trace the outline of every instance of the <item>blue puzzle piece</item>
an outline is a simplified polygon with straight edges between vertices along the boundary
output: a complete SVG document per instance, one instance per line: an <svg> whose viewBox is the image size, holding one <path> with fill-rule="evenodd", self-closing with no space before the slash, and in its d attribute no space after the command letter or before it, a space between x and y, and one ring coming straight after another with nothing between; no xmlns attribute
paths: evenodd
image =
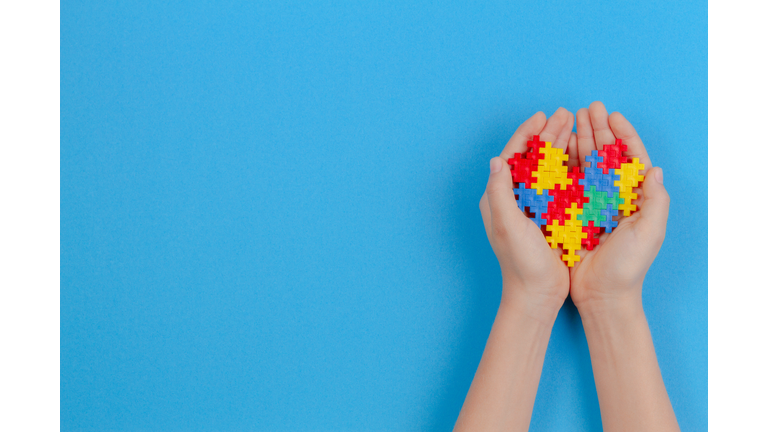
<svg viewBox="0 0 768 432"><path fill-rule="evenodd" d="M601 180L600 186L598 186L598 190L601 191L608 192L609 196L615 192L619 192L619 187L614 185L616 181L621 179L620 175L615 175L615 169L610 169L608 174L602 174L604 180Z"/></svg>
<svg viewBox="0 0 768 432"><path fill-rule="evenodd" d="M597 163L601 163L603 162L603 158L602 156L598 156L598 152L597 150L593 150L591 155L585 157L585 161L590 162L590 166L589 168L596 169L597 169Z"/></svg>
<svg viewBox="0 0 768 432"><path fill-rule="evenodd" d="M619 180L620 176L614 174L614 169L610 170L609 174L604 174L600 168L585 168L584 179L579 179L579 184L583 186L587 191L591 186L595 186L597 191L603 192L607 192L609 195L615 192L619 192L619 188L614 185L614 181Z"/></svg>
<svg viewBox="0 0 768 432"><path fill-rule="evenodd" d="M517 204L519 209L524 212L527 207L529 212L535 214L530 219L540 226L545 226L547 221L543 216L548 210L548 203L554 201L554 196L551 195L549 190L544 190L540 196L535 189L527 188L524 183L519 183L519 187L512 190L517 196Z"/></svg>
<svg viewBox="0 0 768 432"><path fill-rule="evenodd" d="M544 226L547 224L547 220L545 218L541 218L544 212L537 212L534 216L530 218L531 220L539 226Z"/></svg>
<svg viewBox="0 0 768 432"><path fill-rule="evenodd" d="M602 176L593 172L584 172L584 178L579 180L579 184L583 186L586 191L592 186L594 186L599 189L604 189L603 184L603 180Z"/></svg>
<svg viewBox="0 0 768 432"><path fill-rule="evenodd" d="M601 222L600 221L600 226L605 228L607 233L611 233L613 228L617 227L618 222L612 220L612 216L618 216L618 210L614 210L612 204L607 204L606 210L601 210L602 215L606 216L606 220Z"/></svg>
<svg viewBox="0 0 768 432"><path fill-rule="evenodd" d="M530 218L541 227L546 225L547 223L546 219L541 216L548 211L548 203L554 201L554 196L551 195L549 190L544 190L542 195L534 195L533 201L533 205L529 209L531 213L535 213L535 216ZM532 191L536 191L532 189Z"/></svg>
<svg viewBox="0 0 768 432"><path fill-rule="evenodd" d="M534 205L534 200L536 195L536 190L527 188L524 183L519 183L519 187L512 190L518 196L517 200L517 204L520 210L524 211L525 207L530 207Z"/></svg>
<svg viewBox="0 0 768 432"><path fill-rule="evenodd" d="M584 169L584 178L579 180L579 184L583 186L587 190L592 186L596 186L599 190L606 188L602 185L607 184L608 178L603 174L601 169L588 167Z"/></svg>
<svg viewBox="0 0 768 432"><path fill-rule="evenodd" d="M554 196L550 195L550 190L543 190L543 193L540 195L534 195L533 203L530 207L530 212L541 213L547 213L548 203L554 201Z"/></svg>

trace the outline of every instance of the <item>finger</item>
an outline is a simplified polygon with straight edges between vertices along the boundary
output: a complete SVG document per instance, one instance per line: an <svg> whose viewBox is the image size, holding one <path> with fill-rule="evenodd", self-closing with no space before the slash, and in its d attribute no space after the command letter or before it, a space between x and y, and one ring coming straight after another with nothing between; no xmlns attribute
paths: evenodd
<svg viewBox="0 0 768 432"><path fill-rule="evenodd" d="M564 108L560 107L556 111L547 121L543 129L540 133L540 141L553 142L559 137L562 130L566 125L570 116L572 115L569 111Z"/></svg>
<svg viewBox="0 0 768 432"><path fill-rule="evenodd" d="M492 158L490 164L491 171L486 189L486 193L490 211L490 221L491 233L494 238L501 237L508 237L515 234L512 228L521 222L521 218L525 220L525 215L520 211L517 205L514 194L512 177L509 173L510 167L502 157Z"/></svg>
<svg viewBox="0 0 768 432"><path fill-rule="evenodd" d="M593 130L588 109L586 108L582 108L577 111L576 117L577 129L577 142L579 159L582 167L586 167L586 162L585 158L591 154L596 148Z"/></svg>
<svg viewBox="0 0 768 432"><path fill-rule="evenodd" d="M603 146L609 144L614 144L615 140L615 137L610 127L608 119L608 114L602 102L596 101L591 104L589 108L589 113L595 140L596 150L602 150Z"/></svg>
<svg viewBox="0 0 768 432"><path fill-rule="evenodd" d="M647 172L642 186L644 197L643 203L638 213L640 216L636 225L641 238L646 238L654 242L654 246L659 247L663 241L665 234L670 202L670 198L663 184L663 172L660 167L655 167Z"/></svg>
<svg viewBox="0 0 768 432"><path fill-rule="evenodd" d="M561 149L566 150L573 128L574 121L574 117L571 112L567 112L566 121L557 137L553 142L552 147Z"/></svg>
<svg viewBox="0 0 768 432"><path fill-rule="evenodd" d="M578 142L576 133L571 132L567 147L567 152L569 156L567 163L568 167L570 168L574 167L579 166Z"/></svg>
<svg viewBox="0 0 768 432"><path fill-rule="evenodd" d="M645 164L645 169L648 170L652 167L650 159L645 147L635 129L627 119L623 115L618 112L614 112L609 117L609 124L616 138L622 140L622 144L627 146L626 156L630 158L640 158L640 163Z"/></svg>
<svg viewBox="0 0 768 432"><path fill-rule="evenodd" d="M515 153L522 153L526 151L527 147L526 143L535 135L539 135L547 122L546 115L542 112L538 112L520 125L508 142L501 153L500 157L506 161L508 159L514 156Z"/></svg>

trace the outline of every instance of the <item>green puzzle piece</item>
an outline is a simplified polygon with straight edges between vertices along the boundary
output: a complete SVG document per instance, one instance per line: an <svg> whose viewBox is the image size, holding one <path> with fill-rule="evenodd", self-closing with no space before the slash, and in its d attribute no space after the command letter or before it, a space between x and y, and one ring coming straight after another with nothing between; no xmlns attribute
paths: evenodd
<svg viewBox="0 0 768 432"><path fill-rule="evenodd" d="M611 197L606 200L605 204L612 204L612 208L617 211L619 204L624 204L624 198L620 198L618 192L614 192Z"/></svg>
<svg viewBox="0 0 768 432"><path fill-rule="evenodd" d="M585 190L584 196L589 198L589 203L585 203L583 206L583 214L577 216L577 219L583 221L583 225L587 225L589 221L593 221L595 226L600 226L600 223L606 220L606 216L601 213L601 211L607 209L607 205L611 204L613 209L617 211L619 204L624 204L624 198L619 197L619 193L615 192L610 194L610 195L606 192L597 191L595 186L590 186L590 190Z"/></svg>
<svg viewBox="0 0 768 432"><path fill-rule="evenodd" d="M577 216L577 219L583 222L588 224L589 221L595 221L595 226L599 226L599 222L604 221L606 217L601 214L599 209L589 209L586 207L590 204L584 204L584 209L583 214Z"/></svg>
<svg viewBox="0 0 768 432"><path fill-rule="evenodd" d="M585 190L584 196L589 198L589 203L584 203L583 208L583 214L577 216L577 219L582 220L584 225L588 225L588 221L593 221L595 226L600 226L600 222L605 221L606 220L605 216L601 214L601 210L607 209L607 192L598 192L595 186L590 186L590 190Z"/></svg>

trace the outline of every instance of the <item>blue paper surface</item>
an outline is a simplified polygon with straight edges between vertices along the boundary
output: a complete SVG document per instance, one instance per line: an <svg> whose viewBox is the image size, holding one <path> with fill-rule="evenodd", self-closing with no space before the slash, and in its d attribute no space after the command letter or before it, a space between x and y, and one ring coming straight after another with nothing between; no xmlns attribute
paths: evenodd
<svg viewBox="0 0 768 432"><path fill-rule="evenodd" d="M485 235L478 207L488 176L488 160L500 152L518 124L540 109L550 116L559 105L574 111L598 99L634 123L655 165L661 166L672 203L665 244L645 280L644 302L665 383L683 431L707 430L707 3L667 2L477 2L473 4L437 2L195 2L61 2L61 430L66 431L198 431L451 430L484 348L500 297L500 270ZM600 414L585 337L577 311L567 300L552 332L531 425L533 431L601 431Z"/></svg>

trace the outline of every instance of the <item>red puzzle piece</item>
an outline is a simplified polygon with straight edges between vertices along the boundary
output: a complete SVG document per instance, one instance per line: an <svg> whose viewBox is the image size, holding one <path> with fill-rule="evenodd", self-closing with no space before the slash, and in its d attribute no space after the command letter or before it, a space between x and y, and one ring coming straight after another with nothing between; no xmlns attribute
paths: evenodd
<svg viewBox="0 0 768 432"><path fill-rule="evenodd" d="M602 150L598 152L598 156L603 157L603 162L597 164L597 168L602 168L604 174L609 174L609 169L620 169L622 163L628 162L628 158L621 155L622 153L627 150L627 146L622 144L622 139L616 139L614 145L604 145Z"/></svg>
<svg viewBox="0 0 768 432"><path fill-rule="evenodd" d="M592 220L572 220L573 213L578 213L577 209L583 209L585 204L590 202L590 198L584 195L585 186L579 183L587 177L579 167L573 167L566 175L570 182L569 186L558 182L559 187L550 184L544 192L555 199L547 203L546 212L542 214L540 210L526 212L527 216L540 226L546 222L542 229L553 233L547 238L551 245L561 245L568 252L562 256L570 268L578 258L572 251L581 244L586 250L593 250L599 243L599 235L606 229ZM538 178L532 175L541 169L547 170L549 165L543 163L539 165L541 160L546 158L550 150L542 153L546 145L537 135L527 142L530 151L524 153L516 153L513 158L508 159L513 180L520 186L531 190L532 183L538 183ZM628 163L630 158L622 155L627 149L620 139L616 139L615 144L605 145L601 151L596 152L604 162L597 163L595 172L589 171L589 176L598 177L610 174L610 170L621 170L622 164ZM615 174L626 178L628 168ZM562 167L564 160L560 157L558 167ZM596 180L590 177L589 181L592 185ZM553 151L558 154L563 154L558 151ZM585 221L587 225L581 226ZM589 218L593 217L591 212Z"/></svg>
<svg viewBox="0 0 768 432"><path fill-rule="evenodd" d="M532 172L536 170L538 165L536 160L529 159L518 153L516 153L513 158L508 159L508 163L511 167L511 174L514 182L519 183L525 183L527 188L531 188L531 184L533 180Z"/></svg>
<svg viewBox="0 0 768 432"><path fill-rule="evenodd" d="M573 167L571 172L567 173L567 177L572 180L571 184L567 186L567 190L574 192L578 192L583 194L584 190L584 185L579 184L579 180L584 179L585 175L580 172L580 167Z"/></svg>
<svg viewBox="0 0 768 432"><path fill-rule="evenodd" d="M540 148L545 147L546 142L540 141L539 136L535 135L531 141L527 141L527 145L531 150L525 154L530 159L538 160L546 158L544 154L540 152Z"/></svg>
<svg viewBox="0 0 768 432"><path fill-rule="evenodd" d="M588 221L588 226L582 226L582 231L587 233L587 237L581 239L582 245L585 245L586 250L592 250L595 246L599 244L599 238L597 237L600 232L600 227L594 227L594 221Z"/></svg>

